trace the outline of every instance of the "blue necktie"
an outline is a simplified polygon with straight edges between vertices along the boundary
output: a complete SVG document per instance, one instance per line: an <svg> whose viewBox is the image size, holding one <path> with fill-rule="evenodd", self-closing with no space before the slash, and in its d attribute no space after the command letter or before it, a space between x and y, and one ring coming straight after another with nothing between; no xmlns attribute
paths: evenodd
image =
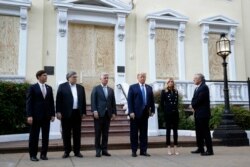
<svg viewBox="0 0 250 167"><path fill-rule="evenodd" d="M142 85L141 88L143 100L144 105L146 105L146 97L144 87L144 85Z"/></svg>

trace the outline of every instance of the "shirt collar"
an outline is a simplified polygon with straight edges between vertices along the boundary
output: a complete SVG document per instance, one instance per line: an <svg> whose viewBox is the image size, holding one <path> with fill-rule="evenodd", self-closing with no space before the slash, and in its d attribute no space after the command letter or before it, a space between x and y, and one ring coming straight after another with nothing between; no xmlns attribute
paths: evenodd
<svg viewBox="0 0 250 167"><path fill-rule="evenodd" d="M45 83L41 84L43 83L38 82L38 83L41 88L43 84L45 87Z"/></svg>
<svg viewBox="0 0 250 167"><path fill-rule="evenodd" d="M75 84L71 84L69 81L69 85L72 87L75 87L77 85Z"/></svg>
<svg viewBox="0 0 250 167"><path fill-rule="evenodd" d="M142 84L139 82L140 87L143 85L144 85L145 88L145 84L146 83Z"/></svg>
<svg viewBox="0 0 250 167"><path fill-rule="evenodd" d="M197 88L201 86L199 85L203 84L201 82L198 86L197 84Z"/></svg>
<svg viewBox="0 0 250 167"><path fill-rule="evenodd" d="M107 88L107 84L105 87L102 83L101 86Z"/></svg>

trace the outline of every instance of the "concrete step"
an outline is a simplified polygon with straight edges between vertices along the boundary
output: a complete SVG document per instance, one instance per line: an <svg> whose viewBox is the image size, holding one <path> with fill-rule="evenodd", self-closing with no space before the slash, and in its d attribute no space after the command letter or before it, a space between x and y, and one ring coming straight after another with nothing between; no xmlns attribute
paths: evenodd
<svg viewBox="0 0 250 167"><path fill-rule="evenodd" d="M110 124L110 128L109 135L112 136L124 136L129 135L130 127L129 119L127 118L127 114L125 114L125 110L121 107L123 107L122 105L118 105L116 106L117 110L117 115L114 121L113 119ZM85 118L83 118L81 128L82 133L80 134L83 136L93 137L94 135L94 125L93 112L92 114L91 109L90 105L87 105L87 113Z"/></svg>
<svg viewBox="0 0 250 167"><path fill-rule="evenodd" d="M112 130L129 130L130 126L127 124L117 124L110 126L110 134ZM94 125L85 125L87 126L82 126L81 130L84 132L87 131L94 131Z"/></svg>

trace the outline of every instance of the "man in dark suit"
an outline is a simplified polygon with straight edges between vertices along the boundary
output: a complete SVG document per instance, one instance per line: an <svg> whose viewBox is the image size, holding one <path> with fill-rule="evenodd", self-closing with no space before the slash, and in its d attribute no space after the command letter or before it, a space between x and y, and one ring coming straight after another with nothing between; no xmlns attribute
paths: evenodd
<svg viewBox="0 0 250 167"><path fill-rule="evenodd" d="M42 146L41 150L40 159L44 160L48 160L47 155L49 139L50 123L50 121L54 121L55 117L55 111L54 104L53 91L51 87L48 85L44 83L47 82L47 73L43 70L41 70L36 73L36 77L38 81L38 83L31 85L27 93L26 107L27 115L27 121L31 126L30 130L29 143L29 148L30 160L33 161L39 161L37 157L40 128L42 131Z"/></svg>
<svg viewBox="0 0 250 167"><path fill-rule="evenodd" d="M94 116L95 136L95 141L96 157L101 157L101 154L105 156L111 156L111 154L107 152L108 142L108 136L110 124L110 121L114 119L116 115L116 103L113 89L107 86L109 77L110 76L106 73L102 73L100 78L101 82L101 84L94 87L91 94L91 108ZM102 142L101 140L102 137Z"/></svg>
<svg viewBox="0 0 250 167"><path fill-rule="evenodd" d="M155 111L154 97L153 94L152 87L146 84L145 85L146 77L146 73L138 73L137 78L139 83L134 84L130 86L128 93L128 106L130 118L130 137L132 153L132 157L136 157L137 156L138 142L138 130L140 134L139 138L140 142L140 155L145 156L149 156L151 155L147 153L148 137L147 133L148 131L148 120L149 116L153 116Z"/></svg>
<svg viewBox="0 0 250 167"><path fill-rule="evenodd" d="M76 84L77 82L77 76L76 72L72 71L72 72L67 73L66 78L68 82L67 82L60 84L57 92L56 101L56 108L57 118L62 121L61 122L62 128L62 133L64 148L64 153L62 157L63 158L68 158L72 149L71 142L71 131L73 131L73 151L75 156L81 158L84 156L80 153L81 143L81 122L83 117L85 117L86 113L86 104L85 91L84 87L78 84Z"/></svg>
<svg viewBox="0 0 250 167"><path fill-rule="evenodd" d="M195 124L196 136L196 140L198 149L194 151L191 151L191 153L199 153L203 156L213 155L214 153L213 152L211 136L209 126L209 122L211 114L210 111L210 100L209 89L208 87L205 83L205 79L203 74L196 74L194 77L194 84L197 85L196 89L195 89L191 104L194 111ZM206 153L204 150L204 141L205 143L207 148Z"/></svg>

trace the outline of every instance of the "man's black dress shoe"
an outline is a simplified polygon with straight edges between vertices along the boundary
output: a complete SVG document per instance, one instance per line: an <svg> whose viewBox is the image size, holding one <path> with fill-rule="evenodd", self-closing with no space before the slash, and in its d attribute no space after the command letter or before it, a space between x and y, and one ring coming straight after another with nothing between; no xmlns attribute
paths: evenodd
<svg viewBox="0 0 250 167"><path fill-rule="evenodd" d="M137 157L137 156L136 152L132 152L132 157Z"/></svg>
<svg viewBox="0 0 250 167"><path fill-rule="evenodd" d="M40 160L36 157L34 156L29 158L31 159L29 160L34 161L38 161Z"/></svg>
<svg viewBox="0 0 250 167"><path fill-rule="evenodd" d="M64 153L62 157L63 158L68 158L69 156L69 154L68 153Z"/></svg>
<svg viewBox="0 0 250 167"><path fill-rule="evenodd" d="M215 153L211 152L206 151L206 152L201 153L201 156L208 156L215 155L213 154Z"/></svg>
<svg viewBox="0 0 250 167"><path fill-rule="evenodd" d="M102 155L107 156L111 156L111 154L106 151L102 151Z"/></svg>
<svg viewBox="0 0 250 167"><path fill-rule="evenodd" d="M195 154L204 153L204 150L200 150L198 149L194 151L191 151L192 154Z"/></svg>
<svg viewBox="0 0 250 167"><path fill-rule="evenodd" d="M140 155L143 156L148 156L149 157L151 155L146 152L141 152Z"/></svg>
<svg viewBox="0 0 250 167"><path fill-rule="evenodd" d="M101 153L99 152L97 152L96 155L96 157L101 157Z"/></svg>
<svg viewBox="0 0 250 167"><path fill-rule="evenodd" d="M81 153L77 153L76 155L75 153L75 157L83 158L83 155Z"/></svg>
<svg viewBox="0 0 250 167"><path fill-rule="evenodd" d="M47 156L43 155L41 155L40 158L42 160L48 160Z"/></svg>

